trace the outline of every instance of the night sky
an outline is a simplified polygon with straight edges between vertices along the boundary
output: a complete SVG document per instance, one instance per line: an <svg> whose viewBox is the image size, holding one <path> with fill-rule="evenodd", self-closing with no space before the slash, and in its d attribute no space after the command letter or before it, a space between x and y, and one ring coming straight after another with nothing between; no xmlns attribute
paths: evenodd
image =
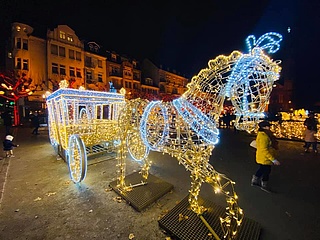
<svg viewBox="0 0 320 240"><path fill-rule="evenodd" d="M318 46L320 33L320 1L316 0L229 0L218 1L214 0L180 1L133 0L125 1L118 0L92 1L70 1L0 0L0 8L1 52L4 51L4 41L9 35L11 23L15 21L26 23L33 27L35 34L45 36L47 28L53 28L60 24L65 24L72 28L82 40L95 41L105 49L112 50L138 60L148 58L156 64L177 72L190 78L206 67L208 61L220 54L228 54L235 50L246 52L245 39L248 35L253 34L257 37L269 31L275 31L281 33L284 37L280 51L271 57L275 59L281 59L286 69L284 73L295 81L295 99L299 107L309 108L316 101L320 102L320 79L318 75L320 50ZM291 32L286 31L291 27ZM288 62L295 63L291 66Z"/></svg>

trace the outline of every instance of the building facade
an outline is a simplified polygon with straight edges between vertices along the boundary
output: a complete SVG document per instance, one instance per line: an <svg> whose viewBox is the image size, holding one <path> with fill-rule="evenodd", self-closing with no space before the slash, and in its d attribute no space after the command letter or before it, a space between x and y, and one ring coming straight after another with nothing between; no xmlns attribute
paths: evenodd
<svg viewBox="0 0 320 240"><path fill-rule="evenodd" d="M83 87L90 90L109 91L111 85L118 92L121 88L125 88L128 98L140 97L144 95L148 95L158 96L161 100L161 95L170 94L170 95L179 96L186 90L187 78L180 76L174 72L167 71L159 68L148 59L144 60L143 70L138 61L116 53L104 50L100 45L93 41L86 41L80 40L73 29L66 25L59 25L53 29L48 29L44 38L34 36L32 26L16 22L12 24L12 32L6 48L6 70L13 71L17 77L24 75L33 80L29 86L33 93L19 104L24 108L36 110L45 106L45 100L43 96L46 91L54 91L58 89L61 80L68 80L70 88L76 88Z"/></svg>
<svg viewBox="0 0 320 240"><path fill-rule="evenodd" d="M185 77L179 75L172 71L162 69L162 66L158 67L148 59L144 59L142 63L142 72L143 76L142 85L142 91L147 92L154 93L161 96L166 95L179 96L183 94L187 89L187 84L189 80Z"/></svg>

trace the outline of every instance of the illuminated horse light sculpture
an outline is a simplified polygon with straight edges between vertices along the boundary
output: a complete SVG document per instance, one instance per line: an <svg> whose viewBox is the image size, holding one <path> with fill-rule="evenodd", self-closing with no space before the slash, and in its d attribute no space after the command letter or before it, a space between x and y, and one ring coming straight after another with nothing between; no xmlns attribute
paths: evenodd
<svg viewBox="0 0 320 240"><path fill-rule="evenodd" d="M282 35L275 33L267 33L256 41L254 36L249 36L247 40L249 47L249 53L245 54L235 51L228 56L220 56L208 62L208 67L200 71L198 75L193 77L191 81L187 86L188 90L179 98L171 102L154 101L150 102L139 99L128 101L119 118L120 131L120 147L118 155L118 169L117 188L124 192L131 190L133 186L125 186L125 159L127 150L134 159L144 161L141 173L146 180L151 163L147 158L149 150L167 153L176 158L185 168L191 172L191 187L188 199L191 210L200 216L206 211L205 207L201 206L198 201L201 186L203 182L209 183L216 193L221 193L225 195L227 204L225 216L220 218L221 225L225 239L234 239L243 218L243 213L237 202L238 197L234 189L234 182L222 174L218 173L209 162L209 158L219 138L219 132L216 125L217 120L221 112L226 96L230 99L235 108L237 117L235 125L240 130L253 130L258 122L268 102L274 81L278 80L280 71L279 62L274 61L264 54L264 50L268 50L271 54L279 49L279 43L282 39Z"/></svg>

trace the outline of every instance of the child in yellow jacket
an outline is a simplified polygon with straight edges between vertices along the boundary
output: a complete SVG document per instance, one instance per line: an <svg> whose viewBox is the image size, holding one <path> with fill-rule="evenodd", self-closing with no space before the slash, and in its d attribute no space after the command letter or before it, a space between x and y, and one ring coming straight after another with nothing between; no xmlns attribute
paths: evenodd
<svg viewBox="0 0 320 240"><path fill-rule="evenodd" d="M276 151L278 148L278 143L273 134L270 130L270 123L267 121L263 121L259 123L259 128L256 140L257 147L256 154L256 161L259 167L255 174L252 178L251 185L254 186L259 186L263 191L270 192L268 188L268 184L269 176L271 172L271 165L280 165L280 162L276 158Z"/></svg>

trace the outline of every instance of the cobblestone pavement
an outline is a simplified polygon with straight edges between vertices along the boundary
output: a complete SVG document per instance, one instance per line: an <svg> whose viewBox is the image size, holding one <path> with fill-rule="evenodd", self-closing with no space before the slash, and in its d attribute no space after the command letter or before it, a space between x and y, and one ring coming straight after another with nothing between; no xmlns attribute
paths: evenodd
<svg viewBox="0 0 320 240"><path fill-rule="evenodd" d="M31 128L16 128L14 132L15 140L20 146L15 149L15 158L5 159L0 160L0 185L1 189L0 208L0 239L10 240L15 239L78 239L129 239L129 235L139 240L166 239L166 235L159 226L157 220L187 195L190 187L189 172L174 159L167 155L151 152L150 157L153 163L150 172L154 175L174 185L174 189L142 212L138 212L125 202L119 200L118 195L109 189L109 183L116 179L116 159L105 160L105 156L89 160L87 179L81 184L75 185L69 179L67 165L63 160L59 160L49 142L47 131L40 131L40 136L31 135ZM262 227L260 240L320 240L319 200L317 197L320 189L319 184L319 177L320 155L304 154L301 142L285 141L280 141L280 155L279 160L283 165L273 168L270 180L270 186L277 193L269 194L250 186L251 177L257 167L254 161L254 150L248 146L253 137L243 132L235 133L231 130L221 130L221 137L220 142L214 150L210 162L219 172L223 173L236 182L236 191L239 196L239 205L244 210L245 216L260 223ZM223 196L215 195L209 185L204 184L201 190L201 196L210 200L225 207L225 200ZM127 160L127 167L128 174L139 170L141 164ZM0 135L3 136L3 128Z"/></svg>

